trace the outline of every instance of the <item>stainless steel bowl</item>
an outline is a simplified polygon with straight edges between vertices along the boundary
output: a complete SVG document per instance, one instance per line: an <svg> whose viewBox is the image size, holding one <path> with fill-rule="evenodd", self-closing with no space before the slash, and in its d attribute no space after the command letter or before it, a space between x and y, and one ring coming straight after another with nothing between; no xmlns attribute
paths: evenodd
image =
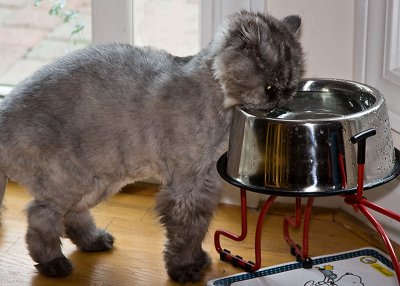
<svg viewBox="0 0 400 286"><path fill-rule="evenodd" d="M285 106L271 111L236 108L234 111L227 155L226 172L229 177L240 185L262 189L301 192L328 192L338 190L356 189L357 183L357 144L351 143L350 137L371 128L376 130L376 135L366 139L365 183L366 187L392 175L396 163L395 150L393 146L385 100L379 91L373 88L356 82L333 79L305 79L299 85L293 100Z"/></svg>

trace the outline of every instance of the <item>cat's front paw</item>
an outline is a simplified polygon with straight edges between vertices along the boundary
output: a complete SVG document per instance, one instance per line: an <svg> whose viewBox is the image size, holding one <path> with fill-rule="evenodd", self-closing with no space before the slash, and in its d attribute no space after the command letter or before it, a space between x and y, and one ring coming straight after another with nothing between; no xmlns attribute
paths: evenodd
<svg viewBox="0 0 400 286"><path fill-rule="evenodd" d="M81 250L87 252L95 252L106 251L112 249L114 241L114 237L110 234L104 231L100 231L102 232L97 236L95 240L86 245L81 247Z"/></svg>
<svg viewBox="0 0 400 286"><path fill-rule="evenodd" d="M175 281L180 283L195 282L199 282L203 276L204 272L204 269L208 267L211 263L211 259L206 252L202 252L201 257L193 262L185 264L180 264L174 265L171 263L167 265L167 270L170 277Z"/></svg>
<svg viewBox="0 0 400 286"><path fill-rule="evenodd" d="M42 274L49 277L65 277L71 274L73 270L73 266L72 265L66 257L61 257L56 259L55 259L47 263L40 263L36 265L35 266L41 274Z"/></svg>

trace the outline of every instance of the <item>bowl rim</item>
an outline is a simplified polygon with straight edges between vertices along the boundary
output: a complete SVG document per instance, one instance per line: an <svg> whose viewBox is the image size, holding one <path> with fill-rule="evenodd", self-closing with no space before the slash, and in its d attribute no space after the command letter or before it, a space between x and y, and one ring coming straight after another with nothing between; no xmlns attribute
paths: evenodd
<svg viewBox="0 0 400 286"><path fill-rule="evenodd" d="M370 113L378 110L381 105L385 103L385 99L381 92L375 88L366 84L350 80L341 79L333 78L302 78L299 83L297 91L309 92L313 91L309 89L313 83L338 83L344 85L352 86L356 88L365 93L371 94L376 100L371 106L364 110L345 115L334 117L320 118L298 119L278 118L263 116L258 116L248 112L249 109L242 106L237 106L236 109L248 118L252 118L260 120L264 120L268 121L284 123L314 123L327 122L338 121L351 120L370 114ZM307 90L303 88L306 86Z"/></svg>

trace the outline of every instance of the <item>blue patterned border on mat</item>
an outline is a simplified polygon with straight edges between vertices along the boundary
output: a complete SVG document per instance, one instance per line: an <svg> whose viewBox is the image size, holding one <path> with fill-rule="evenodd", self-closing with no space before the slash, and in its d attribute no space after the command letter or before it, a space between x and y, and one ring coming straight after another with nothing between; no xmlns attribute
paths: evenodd
<svg viewBox="0 0 400 286"><path fill-rule="evenodd" d="M302 268L302 264L300 262L296 262L291 264L263 269L253 273L246 273L239 275L219 279L213 282L212 286L229 286L233 283L270 275L297 269ZM393 269L392 262L383 255L379 251L370 248L366 248L350 252L313 259L313 265L317 265L321 264L348 259L361 256L370 256L374 257L389 268Z"/></svg>

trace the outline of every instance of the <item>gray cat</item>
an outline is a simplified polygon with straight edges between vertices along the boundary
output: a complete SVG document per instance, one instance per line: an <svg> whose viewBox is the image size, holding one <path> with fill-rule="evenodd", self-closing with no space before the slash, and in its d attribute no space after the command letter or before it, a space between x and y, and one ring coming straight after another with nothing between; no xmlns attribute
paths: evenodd
<svg viewBox="0 0 400 286"><path fill-rule="evenodd" d="M113 245L113 238L107 231L96 228L89 209L117 192L126 184L151 176L158 178L163 185L157 196L157 210L168 240L165 247L164 255L167 271L172 279L182 283L201 279L203 271L210 263L210 258L202 249L202 243L219 198L219 179L215 169L216 161L226 149L232 109L235 105L262 108L271 108L288 100L303 73L303 54L297 35L301 21L298 16L289 16L281 20L262 14L243 11L232 15L207 47L196 55L188 57L175 57L166 52L149 48L136 48L126 44L97 44L72 53L41 69L19 84L0 105L0 198L3 198L7 178L19 182L29 190L34 199L27 208L28 225L26 240L30 254L40 272L46 276L61 277L69 275L74 268L61 251L60 237L65 236L72 240L80 250L89 252L110 250Z"/></svg>

